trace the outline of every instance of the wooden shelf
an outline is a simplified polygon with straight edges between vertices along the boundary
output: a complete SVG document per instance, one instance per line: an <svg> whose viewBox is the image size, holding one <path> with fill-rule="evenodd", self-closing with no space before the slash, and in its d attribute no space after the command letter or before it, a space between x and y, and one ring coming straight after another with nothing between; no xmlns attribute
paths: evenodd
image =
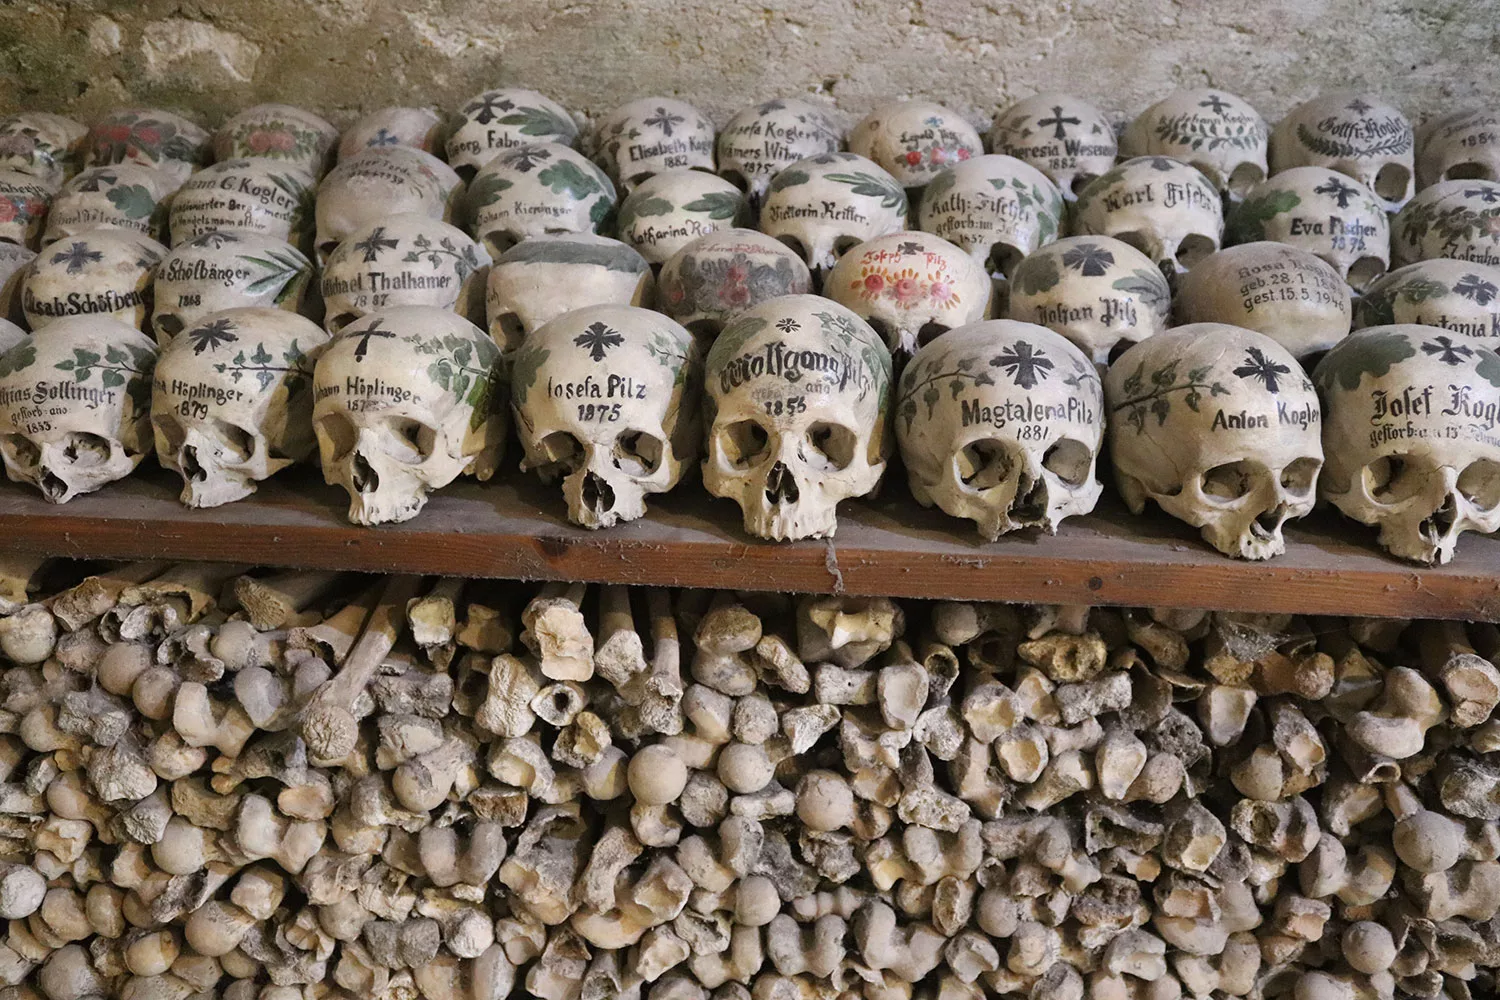
<svg viewBox="0 0 1500 1000"><path fill-rule="evenodd" d="M1321 511L1288 531L1288 553L1266 563L1231 561L1205 546L1193 530L1157 512L1134 518L1107 498L1093 516L1066 521L1057 536L1018 535L987 544L965 523L919 507L900 486L878 501L844 503L836 539L777 545L756 540L742 532L738 509L731 501L711 499L695 482L653 502L646 519L593 533L565 522L560 495L517 473L498 483L459 482L438 493L417 518L404 524L363 529L345 522L346 497L307 469L275 478L251 499L212 510L190 510L178 504L176 478L154 468L58 507L16 484L0 483L0 550L86 558L204 560L280 566L485 577L977 600L1182 607L1340 615L1500 619L1500 538L1465 535L1453 564L1433 569L1404 564L1380 553L1372 531Z"/></svg>

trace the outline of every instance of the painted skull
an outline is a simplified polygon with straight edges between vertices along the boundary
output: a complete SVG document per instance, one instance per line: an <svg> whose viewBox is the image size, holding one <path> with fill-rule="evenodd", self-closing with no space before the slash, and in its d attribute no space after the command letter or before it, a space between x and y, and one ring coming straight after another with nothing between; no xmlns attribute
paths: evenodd
<svg viewBox="0 0 1500 1000"><path fill-rule="evenodd" d="M667 170L684 169L714 171L715 134L712 122L692 105L671 98L647 97L626 103L601 119L597 126L594 159L615 183L621 192L627 194L648 177Z"/></svg>
<svg viewBox="0 0 1500 1000"><path fill-rule="evenodd" d="M1490 110L1471 108L1436 117L1418 129L1416 166L1417 184L1424 188L1446 180L1477 180L1500 181L1500 114Z"/></svg>
<svg viewBox="0 0 1500 1000"><path fill-rule="evenodd" d="M1326 350L1349 334L1351 322L1351 294L1348 286L1331 264L1305 250L1275 242L1252 242L1222 250L1198 262L1180 281L1176 304L1180 322L1227 324L1253 330L1275 340L1299 360Z"/></svg>
<svg viewBox="0 0 1500 1000"><path fill-rule="evenodd" d="M741 507L747 533L774 541L833 536L836 528L836 504L845 498L867 495L879 485L890 449L887 427L891 358L882 340L862 320L837 303L812 295L796 295L770 300L739 315L724 328L707 355L705 402L708 450L703 466L703 482L711 495L734 499Z"/></svg>
<svg viewBox="0 0 1500 1000"><path fill-rule="evenodd" d="M1326 415L1325 446L1329 463L1320 484L1320 495L1353 519L1379 528L1379 543L1392 554L1418 563L1446 563L1452 558L1460 532L1500 529L1500 448L1495 431L1500 415L1500 357L1477 341L1430 327L1394 324L1367 328L1353 334L1326 355L1314 372Z"/></svg>
<svg viewBox="0 0 1500 1000"><path fill-rule="evenodd" d="M1130 244L1151 258L1168 276L1185 272L1191 265L1219 248L1223 230L1222 202L1217 189L1197 169L1167 156L1131 158L1089 184L1078 196L1074 228L1077 234L1109 235Z"/></svg>
<svg viewBox="0 0 1500 1000"><path fill-rule="evenodd" d="M641 183L621 202L617 226L620 239L636 249L652 264L661 264L683 247L705 234L746 224L749 214L745 195L732 183L720 177L695 170L673 170L655 174Z"/></svg>
<svg viewBox="0 0 1500 1000"><path fill-rule="evenodd" d="M903 187L876 163L852 153L829 153L804 159L782 170L771 183L760 214L760 230L786 244L800 255L818 281L845 251L862 242L904 229L908 205Z"/></svg>
<svg viewBox="0 0 1500 1000"><path fill-rule="evenodd" d="M977 131L956 112L933 102L914 100L888 103L878 107L853 127L848 137L850 151L873 161L890 173L899 183L908 188L922 187L947 168L981 155L983 146Z"/></svg>
<svg viewBox="0 0 1500 1000"><path fill-rule="evenodd" d="M702 373L702 354L690 334L679 324L655 312L628 306L598 305L567 312L527 335L512 364L512 410L524 453L523 470L535 470L545 482L561 482L570 521L588 528L602 528L643 516L646 495L671 490L697 455L702 432L698 412Z"/></svg>
<svg viewBox="0 0 1500 1000"><path fill-rule="evenodd" d="M150 327L162 346L206 315L236 308L271 307L298 313L315 311L312 279L314 269L310 260L295 248L274 237L248 232L210 232L173 248L160 262L154 280L154 305Z"/></svg>
<svg viewBox="0 0 1500 1000"><path fill-rule="evenodd" d="M205 168L188 179L171 199L170 226L172 246L214 231L247 231L276 237L301 249L309 248L315 224L314 202L317 185L313 175L295 166L267 158L224 160Z"/></svg>
<svg viewBox="0 0 1500 1000"><path fill-rule="evenodd" d="M62 318L75 315L108 316L138 330L145 328L152 303L152 285L158 264L167 255L167 249L144 236L122 229L90 230L47 246L28 266L22 281L22 306L27 324L34 332Z"/></svg>
<svg viewBox="0 0 1500 1000"><path fill-rule="evenodd" d="M463 195L463 185L455 172L436 157L408 146L395 145L369 148L340 163L321 181L316 194L316 246L319 262L353 231L393 213L417 212L450 223Z"/></svg>
<svg viewBox="0 0 1500 1000"><path fill-rule="evenodd" d="M570 147L576 144L579 132L576 124L565 108L537 92L520 88L502 88L483 92L465 103L455 115L446 139L447 162L462 176L469 177L497 156L517 148L542 143L555 143Z"/></svg>
<svg viewBox="0 0 1500 1000"><path fill-rule="evenodd" d="M1438 257L1451 258L1491 266L1500 265L1500 182L1481 180L1452 180L1439 182L1422 190L1396 216L1391 228L1391 257L1398 266Z"/></svg>
<svg viewBox="0 0 1500 1000"><path fill-rule="evenodd" d="M992 154L977 157L938 174L924 189L918 215L921 229L958 245L978 260L992 275L1008 277L1022 258L1058 237L1062 231L1065 201L1055 185L1041 172L1011 156Z"/></svg>
<svg viewBox="0 0 1500 1000"><path fill-rule="evenodd" d="M211 161L211 135L184 117L159 109L123 109L112 112L94 124L86 138L87 166L104 166L125 163L135 163L160 169L180 185L192 172Z"/></svg>
<svg viewBox="0 0 1500 1000"><path fill-rule="evenodd" d="M1273 129L1269 144L1269 162L1273 174L1301 166L1320 166L1345 174L1371 190L1387 212L1397 212L1414 193L1413 130L1405 116L1396 108L1369 94L1338 93L1318 97L1293 109Z"/></svg>
<svg viewBox="0 0 1500 1000"><path fill-rule="evenodd" d="M3 168L0 172L0 242L8 242L35 249L42 234L42 227L55 190L49 183L33 175Z"/></svg>
<svg viewBox="0 0 1500 1000"><path fill-rule="evenodd" d="M162 171L141 164L127 163L86 169L67 182L52 199L47 216L47 224L41 240L43 246L91 230L110 228L127 230L156 239L166 239L169 204L180 183Z"/></svg>
<svg viewBox="0 0 1500 1000"><path fill-rule="evenodd" d="M0 242L0 316L14 322L23 319L21 289L28 266L37 256L35 252L20 245Z"/></svg>
<svg viewBox="0 0 1500 1000"><path fill-rule="evenodd" d="M84 125L64 116L43 112L23 112L0 117L0 169L13 170L36 177L54 190L81 168L88 129Z"/></svg>
<svg viewBox="0 0 1500 1000"><path fill-rule="evenodd" d="M615 208L616 194L613 184L592 162L572 148L556 143L542 143L517 147L495 156L475 174L468 195L476 238L497 256L513 245L536 235L570 232L596 233Z"/></svg>
<svg viewBox="0 0 1500 1000"><path fill-rule="evenodd" d="M1128 156L1161 155L1176 158L1198 169L1228 200L1237 201L1267 176L1268 126L1256 110L1243 99L1220 89L1181 90L1148 108L1126 128L1120 138L1121 155Z"/></svg>
<svg viewBox="0 0 1500 1000"><path fill-rule="evenodd" d="M1356 290L1361 290L1387 270L1390 254L1390 229L1385 211L1371 191L1344 175L1323 167L1301 167L1283 171L1256 186L1232 212L1225 230L1231 242L1244 243L1268 240L1298 247L1327 261Z"/></svg>
<svg viewBox="0 0 1500 1000"><path fill-rule="evenodd" d="M785 245L754 230L731 228L709 233L683 246L663 266L659 276L660 308L705 342L711 341L731 318L744 310L779 296L805 294L811 292L811 276L804 262Z"/></svg>
<svg viewBox="0 0 1500 1000"><path fill-rule="evenodd" d="M1132 513L1140 513L1149 499L1174 517L1201 529L1203 539L1222 553L1247 559L1266 559L1284 552L1283 524L1307 514L1314 506L1316 481L1323 462L1320 407L1312 383L1289 352L1265 335L1223 324L1205 323L1174 328L1129 349L1108 371L1104 383L1110 451L1119 490Z"/></svg>
<svg viewBox="0 0 1500 1000"><path fill-rule="evenodd" d="M380 148L399 145L411 147L436 156L444 147L443 138L445 127L442 115L430 108L390 107L377 110L361 117L343 131L338 144L338 161L349 159L370 148Z"/></svg>
<svg viewBox="0 0 1500 1000"><path fill-rule="evenodd" d="M480 320L484 312L483 299L490 261L489 254L458 228L418 213L391 215L351 233L328 257L320 279L325 312L325 327L335 334L351 321L374 311L399 306L430 306L453 310L473 322Z"/></svg>
<svg viewBox="0 0 1500 1000"><path fill-rule="evenodd" d="M1018 102L995 116L989 136L994 153L1010 155L1034 167L1052 180L1066 200L1073 201L1086 185L1112 168L1118 155L1117 141L1110 123L1097 108L1069 94L1042 93Z"/></svg>
<svg viewBox="0 0 1500 1000"><path fill-rule="evenodd" d="M752 203L757 205L763 200L771 180L783 169L802 158L839 151L843 144L843 131L832 110L793 98L779 98L744 109L734 116L719 134L717 141L717 161L720 174L747 192Z"/></svg>
<svg viewBox="0 0 1500 1000"><path fill-rule="evenodd" d="M151 417L157 458L164 467L178 473L184 482L180 501L190 507L215 507L253 494L257 482L312 454L315 444L312 423L312 373L317 350L328 336L309 320L285 310L249 307L208 314L162 349L155 370Z"/></svg>
<svg viewBox="0 0 1500 1000"><path fill-rule="evenodd" d="M486 312L490 336L506 355L518 348L524 337L565 312L597 305L648 307L654 299L655 284L649 263L634 249L616 240L586 233L568 233L532 237L508 249L489 270L486 292Z"/></svg>
<svg viewBox="0 0 1500 1000"><path fill-rule="evenodd" d="M1401 324L1437 327L1479 339L1500 337L1500 268L1445 258L1433 258L1393 270L1367 289L1355 310L1355 328Z"/></svg>
<svg viewBox="0 0 1500 1000"><path fill-rule="evenodd" d="M246 158L269 159L319 179L331 166L338 132L329 122L308 111L287 104L257 104L234 115L219 128L213 139L214 159L220 162Z"/></svg>

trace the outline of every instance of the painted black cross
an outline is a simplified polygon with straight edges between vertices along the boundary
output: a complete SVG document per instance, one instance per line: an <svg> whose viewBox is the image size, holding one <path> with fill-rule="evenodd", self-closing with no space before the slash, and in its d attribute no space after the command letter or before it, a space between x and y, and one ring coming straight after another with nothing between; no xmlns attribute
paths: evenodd
<svg viewBox="0 0 1500 1000"><path fill-rule="evenodd" d="M1312 190L1316 193L1329 195L1337 201L1339 209L1348 208L1350 199L1357 193L1357 189L1344 183L1337 178L1330 178L1322 184L1317 186Z"/></svg>
<svg viewBox="0 0 1500 1000"><path fill-rule="evenodd" d="M1225 102L1216 94L1212 94L1205 100L1199 102L1198 106L1203 107L1211 107L1216 115L1223 116L1229 108L1229 105Z"/></svg>
<svg viewBox="0 0 1500 1000"><path fill-rule="evenodd" d="M1346 105L1346 109L1354 111L1359 115L1363 115L1367 112L1372 109L1372 105L1366 102L1361 98L1356 98Z"/></svg>
<svg viewBox="0 0 1500 1000"><path fill-rule="evenodd" d="M1036 124L1041 127L1054 126L1054 138L1060 140L1066 137L1065 124L1081 124L1081 120L1076 117L1064 117L1062 106L1053 106L1053 117L1039 119Z"/></svg>
<svg viewBox="0 0 1500 1000"><path fill-rule="evenodd" d="M355 350L354 355L356 362L362 362L368 352L370 340L374 338L386 338L393 339L396 335L391 331L381 329L381 321L377 319L371 326L358 332L349 334L350 337L361 340Z"/></svg>
<svg viewBox="0 0 1500 1000"><path fill-rule="evenodd" d="M1484 187L1486 188L1467 189L1463 191L1464 198L1476 198L1488 204L1492 204L1500 199L1500 189L1492 187Z"/></svg>
<svg viewBox="0 0 1500 1000"><path fill-rule="evenodd" d="M354 249L363 252L363 262L375 262L381 252L385 249L395 249L399 243L398 239L384 237L384 227L380 226L371 231L368 237L354 244Z"/></svg>

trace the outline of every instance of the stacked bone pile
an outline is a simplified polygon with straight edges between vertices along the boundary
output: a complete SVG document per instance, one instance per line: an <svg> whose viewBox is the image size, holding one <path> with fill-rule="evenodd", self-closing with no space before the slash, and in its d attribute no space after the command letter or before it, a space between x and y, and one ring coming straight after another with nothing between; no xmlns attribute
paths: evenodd
<svg viewBox="0 0 1500 1000"><path fill-rule="evenodd" d="M23 112L0 121L0 239L12 297L0 304L29 327L0 330L0 451L8 473L58 503L126 476L150 452L183 478L183 502L200 508L240 500L278 470L316 454L326 480L348 491L350 520L367 525L417 517L430 493L462 475L494 477L514 423L525 471L561 485L571 521L595 529L631 520L698 465L708 492L738 502L748 534L775 540L831 536L839 502L875 491L897 449L916 500L975 523L989 540L1091 511L1102 491L1095 461L1107 445L1120 495L1135 512L1152 503L1193 526L1220 552L1256 560L1284 552L1283 523L1307 514L1320 497L1378 532L1391 554L1427 564L1451 559L1460 533L1500 528L1500 357L1484 344L1500 330L1500 117L1479 109L1437 116L1415 131L1399 110L1370 95L1326 95L1296 107L1273 129L1243 100L1215 89L1176 92L1117 130L1096 108L1065 95L1037 95L998 113L987 138L943 105L908 99L877 108L846 132L836 112L793 98L751 106L718 129L692 105L663 97L630 101L588 126L540 94L511 87L483 93L446 118L410 107L378 110L342 132L299 108L262 104L235 115L214 134L164 110L120 110L88 128L55 115Z"/></svg>
<svg viewBox="0 0 1500 1000"><path fill-rule="evenodd" d="M917 602L551 585L513 590L455 580L373 579L200 565L134 564L83 571L10 562L0 580L0 648L10 665L0 680L0 917L0 994L9 999L500 1000L519 993L547 1000L788 1000L1018 997L1045 1000L1492 998L1500 961L1500 730L1495 626Z"/></svg>

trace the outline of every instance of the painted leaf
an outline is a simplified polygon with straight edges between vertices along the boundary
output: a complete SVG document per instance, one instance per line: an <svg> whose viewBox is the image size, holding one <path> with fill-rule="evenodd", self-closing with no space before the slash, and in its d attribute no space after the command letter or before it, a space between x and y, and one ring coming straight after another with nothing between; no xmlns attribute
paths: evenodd
<svg viewBox="0 0 1500 1000"><path fill-rule="evenodd" d="M1289 211L1301 204L1300 196L1290 191L1272 191L1255 198L1246 199L1231 214L1226 228L1232 242L1242 243L1265 240L1265 222L1278 215Z"/></svg>
<svg viewBox="0 0 1500 1000"><path fill-rule="evenodd" d="M587 168L570 160L561 160L556 163L540 171L537 176L539 181L555 193L569 193L580 201L590 195L606 190L601 177L593 167Z"/></svg>
<svg viewBox="0 0 1500 1000"><path fill-rule="evenodd" d="M1050 290L1060 282L1061 274L1056 257L1051 254L1041 254L1025 259L1016 270L1014 279L1019 290L1028 295L1034 295Z"/></svg>
<svg viewBox="0 0 1500 1000"><path fill-rule="evenodd" d="M149 218L157 206L156 200L144 185L123 185L111 189L106 194L107 199L128 219L142 219Z"/></svg>
<svg viewBox="0 0 1500 1000"><path fill-rule="evenodd" d="M498 119L499 124L516 127L521 134L532 136L556 136L566 144L570 144L577 135L577 128L571 119L545 108L517 107L515 110Z"/></svg>
<svg viewBox="0 0 1500 1000"><path fill-rule="evenodd" d="M468 191L468 196L471 206L475 208L487 206L497 201L503 192L513 186L513 181L493 174L486 174L482 173L475 178Z"/></svg>
<svg viewBox="0 0 1500 1000"><path fill-rule="evenodd" d="M743 205L743 197L737 193L725 192L708 192L697 199L683 206L685 211L706 213L712 220L733 220L739 215Z"/></svg>
<svg viewBox="0 0 1500 1000"><path fill-rule="evenodd" d="M1392 365L1414 356L1417 350L1402 334L1392 331L1365 331L1349 337L1331 349L1314 371L1314 380L1322 391L1328 391L1335 382L1346 391L1356 391L1366 372L1378 379L1388 374Z"/></svg>

